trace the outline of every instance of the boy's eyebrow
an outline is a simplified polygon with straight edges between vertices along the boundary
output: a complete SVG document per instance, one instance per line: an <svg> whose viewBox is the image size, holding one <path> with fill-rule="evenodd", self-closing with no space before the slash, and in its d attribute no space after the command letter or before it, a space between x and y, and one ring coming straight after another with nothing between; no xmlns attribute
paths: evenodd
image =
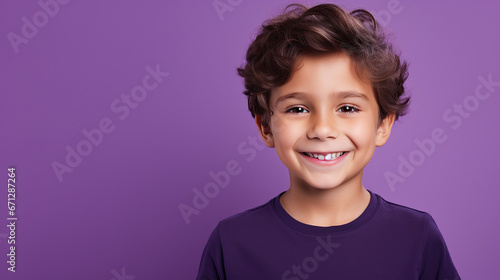
<svg viewBox="0 0 500 280"><path fill-rule="evenodd" d="M340 91L333 94L337 95L337 98L342 98L340 99L351 98L359 98L363 99L367 101L369 100L367 96L363 93L356 91ZM276 100L275 105L276 106L281 102L282 102L287 99L291 99L293 98L297 99L301 99L301 97L308 95L302 92L293 92L281 96Z"/></svg>
<svg viewBox="0 0 500 280"><path fill-rule="evenodd" d="M287 99L291 99L293 98L300 99L300 98L303 94L299 92L293 92L281 96L276 100L275 105L276 106L280 103Z"/></svg>

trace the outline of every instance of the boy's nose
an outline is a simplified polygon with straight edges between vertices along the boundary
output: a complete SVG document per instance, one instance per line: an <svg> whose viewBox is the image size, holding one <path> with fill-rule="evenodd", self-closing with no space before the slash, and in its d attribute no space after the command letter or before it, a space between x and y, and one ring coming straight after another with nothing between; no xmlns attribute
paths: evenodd
<svg viewBox="0 0 500 280"><path fill-rule="evenodd" d="M335 115L331 113L319 113L311 118L311 123L310 128L307 134L308 138L311 139L317 138L315 139L325 140L329 138L336 139L339 134L338 126L336 124Z"/></svg>

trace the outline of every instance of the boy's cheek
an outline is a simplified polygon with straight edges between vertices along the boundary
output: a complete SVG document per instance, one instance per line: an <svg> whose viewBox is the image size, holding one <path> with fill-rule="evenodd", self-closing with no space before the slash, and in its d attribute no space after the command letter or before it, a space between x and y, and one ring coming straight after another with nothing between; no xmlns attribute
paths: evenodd
<svg viewBox="0 0 500 280"><path fill-rule="evenodd" d="M279 133L283 132L284 128L286 128L286 120L285 120L280 116L273 116L273 118L271 118L271 131L274 133Z"/></svg>
<svg viewBox="0 0 500 280"><path fill-rule="evenodd" d="M353 136L352 137L352 138L360 140L360 139L364 139L368 137L373 137L376 133L376 128L370 126L368 122L366 121L357 121L353 122L348 122L342 123L341 127L340 124L338 128L338 129L342 131L347 135Z"/></svg>

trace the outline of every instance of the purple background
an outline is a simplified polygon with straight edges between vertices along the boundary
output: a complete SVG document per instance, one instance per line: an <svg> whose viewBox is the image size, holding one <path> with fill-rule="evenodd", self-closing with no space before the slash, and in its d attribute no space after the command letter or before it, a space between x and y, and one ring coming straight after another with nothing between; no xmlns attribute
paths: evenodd
<svg viewBox="0 0 500 280"><path fill-rule="evenodd" d="M243 63L246 49L264 20L281 12L290 1L256 1L222 0L230 9L219 16L211 1L72 1L59 7L43 26L42 7L35 1L7 1L0 3L1 118L0 157L6 186L8 166L15 166L17 181L16 273L7 272L7 187L0 190L0 279L7 279L151 279L194 279L202 250L211 231L222 218L264 203L288 187L288 173L273 149L250 145L249 137L259 136L254 122L246 108L242 79L236 75L236 68ZM494 86L489 96L478 101L474 95L480 76L500 82L499 1L476 2L399 0L362 1L338 1L345 9L365 8L375 13L391 33L391 39L411 65L407 88L413 99L410 113L397 123L386 146L379 148L365 171L364 185L388 200L429 212L437 222L463 279L499 279L500 226L498 222L500 193L493 175L500 167L498 141L500 86ZM194 189L200 190L213 180L209 173L223 171L231 160L236 161L241 170L205 207L186 224L179 209L181 203L193 206ZM103 140L69 173L63 173L61 183L52 167L53 162L64 164L68 145L73 149L86 138L81 131L96 129L105 117L111 120L114 130L103 134ZM157 66L169 75L124 117L123 112L113 112L110 105L124 94L129 95L148 73L145 68ZM8 38L10 31L22 37L23 16L32 22L34 14L40 26L36 34L19 45L17 54ZM427 154L421 153L415 141L430 138L434 129L443 129L447 139ZM397 171L401 161L410 159L411 154L418 164L410 175ZM389 172L407 176L391 187L383 175ZM464 104L469 108L465 118L453 112L454 104ZM488 94L487 88L481 87L480 93ZM301 2L313 5L321 1Z"/></svg>

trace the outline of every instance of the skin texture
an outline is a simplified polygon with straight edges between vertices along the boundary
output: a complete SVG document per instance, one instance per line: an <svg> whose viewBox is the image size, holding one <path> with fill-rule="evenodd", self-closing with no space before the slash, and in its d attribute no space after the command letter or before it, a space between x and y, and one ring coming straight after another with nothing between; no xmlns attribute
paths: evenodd
<svg viewBox="0 0 500 280"><path fill-rule="evenodd" d="M379 123L378 106L371 85L360 80L349 57L341 52L323 55L311 56L300 56L295 63L297 67L287 84L272 89L270 99L270 107L273 113L268 127L262 125L260 116L256 116L256 123L262 138L268 147L275 148L279 158L289 170L290 188L281 198L281 203L286 211L295 219L306 224L318 226L331 226L345 224L357 218L366 208L371 197L362 184L363 170L372 157L376 146L384 146L389 136L394 120L394 115L390 115ZM302 154L304 152L347 152L329 165L322 165ZM299 93L293 97L282 98L291 93Z"/></svg>

